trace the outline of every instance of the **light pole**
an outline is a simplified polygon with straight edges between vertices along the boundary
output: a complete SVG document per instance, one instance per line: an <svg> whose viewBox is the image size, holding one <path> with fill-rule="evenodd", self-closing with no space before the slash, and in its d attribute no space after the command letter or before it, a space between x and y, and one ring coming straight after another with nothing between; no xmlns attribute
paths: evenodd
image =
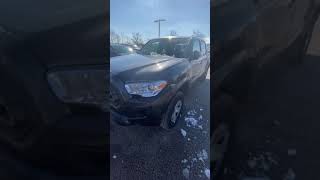
<svg viewBox="0 0 320 180"><path fill-rule="evenodd" d="M158 19L153 22L157 23L158 21L158 35L160 39L160 22L163 21L167 21L164 19Z"/></svg>

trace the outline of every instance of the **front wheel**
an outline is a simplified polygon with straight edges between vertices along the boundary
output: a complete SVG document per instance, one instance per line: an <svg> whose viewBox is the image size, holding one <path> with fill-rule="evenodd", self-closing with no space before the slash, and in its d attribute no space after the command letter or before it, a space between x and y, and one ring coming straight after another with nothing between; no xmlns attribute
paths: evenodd
<svg viewBox="0 0 320 180"><path fill-rule="evenodd" d="M181 117L184 105L184 97L182 92L180 91L179 91L170 102L168 107L162 118L161 127L168 130L168 129L172 129L178 122L178 121Z"/></svg>

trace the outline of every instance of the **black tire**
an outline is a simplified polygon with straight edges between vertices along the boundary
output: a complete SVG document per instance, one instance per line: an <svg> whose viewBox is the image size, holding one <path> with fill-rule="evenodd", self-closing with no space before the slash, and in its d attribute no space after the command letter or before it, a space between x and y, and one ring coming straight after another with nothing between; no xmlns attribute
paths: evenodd
<svg viewBox="0 0 320 180"><path fill-rule="evenodd" d="M180 91L178 91L176 95L173 97L168 106L168 107L165 112L162 118L161 125L162 128L166 130L168 130L174 128L175 126L179 121L181 117L184 107L184 94ZM175 122L173 122L172 123L171 118L174 112L175 108L175 107L180 100L181 104L182 102L181 107L179 114L177 114L177 118Z"/></svg>

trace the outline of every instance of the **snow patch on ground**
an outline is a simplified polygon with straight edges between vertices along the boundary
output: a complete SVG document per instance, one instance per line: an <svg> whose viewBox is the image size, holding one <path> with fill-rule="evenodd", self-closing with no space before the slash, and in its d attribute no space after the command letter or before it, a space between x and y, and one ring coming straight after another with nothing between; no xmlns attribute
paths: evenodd
<svg viewBox="0 0 320 180"><path fill-rule="evenodd" d="M194 109L192 110L191 110L187 112L187 117L186 115L185 120L187 127L191 127L196 128L203 129L203 127L199 122L203 120L203 116L200 114L199 116L197 113Z"/></svg>
<svg viewBox="0 0 320 180"><path fill-rule="evenodd" d="M185 122L186 122L188 127L196 127L198 123L198 119L196 119L193 117L185 117Z"/></svg>
<svg viewBox="0 0 320 180"><path fill-rule="evenodd" d="M187 115L193 116L196 115L196 111L194 109L192 110L187 112Z"/></svg>
<svg viewBox="0 0 320 180"><path fill-rule="evenodd" d="M185 130L181 129L180 128L181 134L185 137L186 137L186 133L187 134Z"/></svg>
<svg viewBox="0 0 320 180"><path fill-rule="evenodd" d="M185 163L189 162L188 161L187 159L184 159L180 162Z"/></svg>
<svg viewBox="0 0 320 180"><path fill-rule="evenodd" d="M191 171L192 171L195 169L199 170L198 167L202 167L201 168L200 172L197 172L198 176L203 176L204 173L209 180L210 178L210 172L209 167L208 169L204 163L204 162L209 159L207 151L204 149L203 149L194 155L197 157L191 157L187 158L190 160L184 159L180 162L185 165L183 166L185 167L182 172L185 177L188 178L189 175Z"/></svg>
<svg viewBox="0 0 320 180"><path fill-rule="evenodd" d="M210 180L210 171L208 167L207 166L207 162L209 158L208 155L207 151L204 149L200 149L192 153L194 155L192 155L187 158L182 160L181 162L183 165L182 173L185 178L189 179L191 174L193 174L203 178L206 177ZM197 108L191 108L191 110L187 111L187 112L184 118L187 129L187 131L189 126L190 130L190 133L188 130L188 134L187 141L191 141L191 139L197 141L198 137L194 136L192 136L192 132L191 128L198 130L199 130L205 134L209 133L208 132L204 130L205 128L203 123L207 123L203 121L203 116L201 111L204 111L204 109L199 107ZM186 129L180 129L181 134L185 137L186 137L187 133L186 134Z"/></svg>
<svg viewBox="0 0 320 180"><path fill-rule="evenodd" d="M208 159L208 155L206 151L206 150L203 149L203 150L197 153L197 157L199 160L204 162L204 160Z"/></svg>

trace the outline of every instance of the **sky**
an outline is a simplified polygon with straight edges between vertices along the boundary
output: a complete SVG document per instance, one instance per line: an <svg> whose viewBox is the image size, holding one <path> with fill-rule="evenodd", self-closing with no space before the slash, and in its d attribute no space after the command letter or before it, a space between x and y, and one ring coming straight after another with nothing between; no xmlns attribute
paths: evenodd
<svg viewBox="0 0 320 180"><path fill-rule="evenodd" d="M170 35L170 31L172 30L176 31L179 36L191 36L194 30L198 30L209 38L210 34L210 0L110 0L110 28L117 33L131 37L132 33L139 32L142 36L144 40L158 37L158 24L153 21L160 18L165 19L167 20L161 23L161 36L165 36Z"/></svg>

